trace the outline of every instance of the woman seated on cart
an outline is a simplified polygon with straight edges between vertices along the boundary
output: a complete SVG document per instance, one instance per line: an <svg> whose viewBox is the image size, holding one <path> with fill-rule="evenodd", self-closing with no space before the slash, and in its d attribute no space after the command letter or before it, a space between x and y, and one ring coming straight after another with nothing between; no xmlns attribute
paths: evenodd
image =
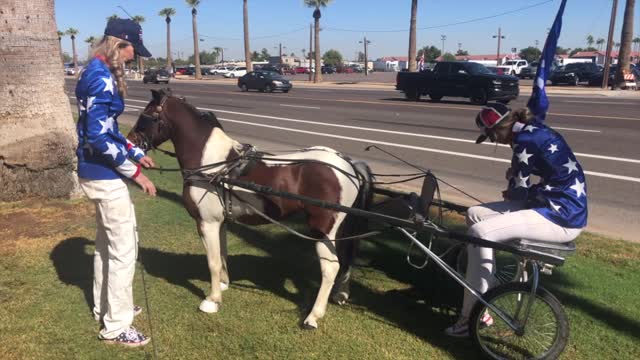
<svg viewBox="0 0 640 360"><path fill-rule="evenodd" d="M503 193L504 201L494 202L471 207L467 212L468 235L491 241L504 242L523 238L532 241L565 243L574 240L587 224L587 201L585 177L581 167L572 151L562 136L535 118L525 109L513 111L504 104L490 104L477 114L476 123L483 133L475 143L480 143L488 138L493 142L510 145L513 151L511 166L507 171L508 188ZM466 278L470 285L483 294L495 284L494 269L495 265L493 249L469 245ZM459 337L469 336L468 320L476 300L466 289L459 320L445 331L449 335ZM488 327L494 320L486 312L482 320ZM531 185L533 174L541 179L538 184Z"/></svg>

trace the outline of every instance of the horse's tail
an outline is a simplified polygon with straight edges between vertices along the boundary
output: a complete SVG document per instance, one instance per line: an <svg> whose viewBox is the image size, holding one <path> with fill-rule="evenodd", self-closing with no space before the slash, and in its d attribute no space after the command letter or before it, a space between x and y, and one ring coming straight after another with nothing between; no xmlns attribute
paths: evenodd
<svg viewBox="0 0 640 360"><path fill-rule="evenodd" d="M345 302L349 297L349 286L351 270L358 252L360 242L359 238L350 240L338 241L336 245L340 266L340 270L335 283L331 299L335 302L341 304ZM352 207L359 209L366 210L370 208L373 197L373 178L372 173L368 165L362 161L353 161L352 164L360 185L356 199ZM347 237L366 233L368 230L368 219L364 217L355 215L347 214L342 226L341 237Z"/></svg>

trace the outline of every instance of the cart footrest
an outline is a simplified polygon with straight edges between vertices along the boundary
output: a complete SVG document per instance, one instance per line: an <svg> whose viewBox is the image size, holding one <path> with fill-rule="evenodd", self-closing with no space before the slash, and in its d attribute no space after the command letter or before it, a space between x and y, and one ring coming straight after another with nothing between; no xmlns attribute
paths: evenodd
<svg viewBox="0 0 640 360"><path fill-rule="evenodd" d="M575 241L572 241L563 243L536 241L524 239L515 240L514 244L524 250L533 250L541 252L547 253L558 256L565 257L571 255L575 252L576 248Z"/></svg>

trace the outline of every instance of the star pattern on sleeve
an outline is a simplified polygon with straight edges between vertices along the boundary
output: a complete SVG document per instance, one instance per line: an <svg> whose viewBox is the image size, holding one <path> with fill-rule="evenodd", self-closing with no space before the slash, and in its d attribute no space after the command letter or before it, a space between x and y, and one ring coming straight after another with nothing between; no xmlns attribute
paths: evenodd
<svg viewBox="0 0 640 360"><path fill-rule="evenodd" d="M567 168L569 174L573 172L574 171L578 171L577 166L577 162L573 161L569 158L568 157L568 162L562 165Z"/></svg>
<svg viewBox="0 0 640 360"><path fill-rule="evenodd" d="M558 151L559 151L557 145L555 144L551 144L549 148L547 150L551 152L552 154Z"/></svg>
<svg viewBox="0 0 640 360"><path fill-rule="evenodd" d="M105 87L103 91L105 92L109 91L113 96L114 92L113 81L111 77L107 78L102 78L102 82L103 80L105 83Z"/></svg>
<svg viewBox="0 0 640 360"><path fill-rule="evenodd" d="M112 156L114 161L117 157L119 152L118 148L114 143L108 142L106 143L108 148L103 154Z"/></svg>
<svg viewBox="0 0 640 360"><path fill-rule="evenodd" d="M524 177L521 171L518 175L518 176L516 179L516 188L520 187L527 188L529 187L527 183L529 178L529 176Z"/></svg>
<svg viewBox="0 0 640 360"><path fill-rule="evenodd" d="M521 153L516 153L517 158L518 156L519 162L522 162L528 165L529 165L528 160L528 159L534 155L530 154L527 154L526 152L526 148L524 148Z"/></svg>
<svg viewBox="0 0 640 360"><path fill-rule="evenodd" d="M560 208L561 208L561 206L554 203L550 200L549 199L549 203L551 207L552 207L555 212L559 212Z"/></svg>
<svg viewBox="0 0 640 360"><path fill-rule="evenodd" d="M99 134L103 134L108 132L109 130L112 132L115 130L113 129L114 123L114 119L111 117L109 117L103 121L101 120L99 120L99 122L102 126L102 128L99 133Z"/></svg>
<svg viewBox="0 0 640 360"><path fill-rule="evenodd" d="M552 191L554 188L555 190L555 188L549 185L545 185L544 187L544 191Z"/></svg>
<svg viewBox="0 0 640 360"><path fill-rule="evenodd" d="M140 148L136 147L134 147L134 156L136 157L141 156L145 156L145 154Z"/></svg>
<svg viewBox="0 0 640 360"><path fill-rule="evenodd" d="M532 125L527 125L524 129L525 131L529 131L531 134L535 129L539 129L538 128Z"/></svg>
<svg viewBox="0 0 640 360"><path fill-rule="evenodd" d="M585 183L583 182L581 182L577 179L575 179L575 184L569 187L572 189L575 191L576 191L577 197L580 198L582 194L586 196L586 193L584 189L585 185Z"/></svg>
<svg viewBox="0 0 640 360"><path fill-rule="evenodd" d="M96 97L94 96L89 96L87 99L86 104L87 102L86 108L90 111L93 106L93 102L94 102Z"/></svg>

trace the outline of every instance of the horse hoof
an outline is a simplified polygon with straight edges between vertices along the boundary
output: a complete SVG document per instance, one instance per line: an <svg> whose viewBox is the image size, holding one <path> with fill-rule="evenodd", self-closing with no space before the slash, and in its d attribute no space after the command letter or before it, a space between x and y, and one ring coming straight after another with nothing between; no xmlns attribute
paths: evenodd
<svg viewBox="0 0 640 360"><path fill-rule="evenodd" d="M219 311L219 304L215 303L206 299L201 302L201 303L199 307L199 310L206 313L215 313Z"/></svg>
<svg viewBox="0 0 640 360"><path fill-rule="evenodd" d="M221 291L224 291L228 289L229 287L230 286L226 283L221 282L220 284L221 288Z"/></svg>
<svg viewBox="0 0 640 360"><path fill-rule="evenodd" d="M345 292L341 292L336 294L331 297L332 302L333 302L339 305L344 305L346 304L349 297L349 294Z"/></svg>
<svg viewBox="0 0 640 360"><path fill-rule="evenodd" d="M313 324L306 322L304 324L303 322L302 328L305 330L316 330L318 328L317 324Z"/></svg>

